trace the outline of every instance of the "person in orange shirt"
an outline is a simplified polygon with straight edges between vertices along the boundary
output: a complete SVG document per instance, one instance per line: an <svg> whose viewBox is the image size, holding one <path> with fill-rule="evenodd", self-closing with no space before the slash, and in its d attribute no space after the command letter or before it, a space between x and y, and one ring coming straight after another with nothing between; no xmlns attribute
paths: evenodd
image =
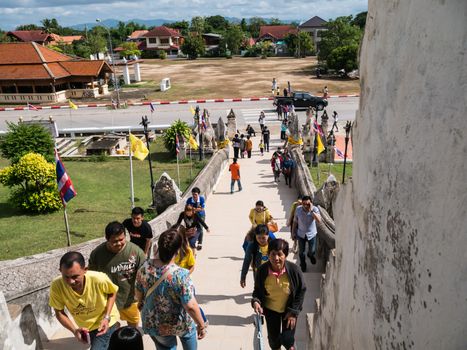
<svg viewBox="0 0 467 350"><path fill-rule="evenodd" d="M237 181L239 190L240 192L242 189L242 187L240 179L240 166L237 162L237 158L233 158L233 163L229 166L229 170L231 173L231 194L233 194L234 190L234 186L236 181Z"/></svg>

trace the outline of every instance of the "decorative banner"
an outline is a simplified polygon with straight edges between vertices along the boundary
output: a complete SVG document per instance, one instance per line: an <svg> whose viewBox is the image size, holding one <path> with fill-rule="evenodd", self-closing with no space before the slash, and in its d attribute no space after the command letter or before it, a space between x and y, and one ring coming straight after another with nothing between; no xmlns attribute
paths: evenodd
<svg viewBox="0 0 467 350"><path fill-rule="evenodd" d="M303 141L301 137L297 140L292 137L294 136L289 136L288 139L288 143L291 145L303 145Z"/></svg>
<svg viewBox="0 0 467 350"><path fill-rule="evenodd" d="M142 140L130 133L129 135L131 151L134 156L135 157L140 160L144 160L147 156L149 154L149 150L148 149Z"/></svg>

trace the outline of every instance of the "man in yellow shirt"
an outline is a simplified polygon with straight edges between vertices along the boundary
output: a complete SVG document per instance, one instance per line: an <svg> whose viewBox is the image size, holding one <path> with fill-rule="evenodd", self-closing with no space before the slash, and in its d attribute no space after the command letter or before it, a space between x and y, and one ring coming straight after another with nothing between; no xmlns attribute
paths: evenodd
<svg viewBox="0 0 467 350"><path fill-rule="evenodd" d="M118 287L112 283L107 275L101 272L87 271L83 255L78 252L68 252L60 259L60 268L61 276L56 277L51 284L49 300L49 304L54 310L58 321L67 329L71 331L77 340L91 345L91 350L107 350L111 334L117 329L118 311L115 305L116 295ZM64 311L65 307L73 318L73 322Z"/></svg>

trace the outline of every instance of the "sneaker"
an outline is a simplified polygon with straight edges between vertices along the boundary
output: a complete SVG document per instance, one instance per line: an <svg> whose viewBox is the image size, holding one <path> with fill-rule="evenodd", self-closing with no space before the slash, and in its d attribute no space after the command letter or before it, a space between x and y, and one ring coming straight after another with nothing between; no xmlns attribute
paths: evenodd
<svg viewBox="0 0 467 350"><path fill-rule="evenodd" d="M306 272L306 264L301 264L300 267L301 265L301 270L302 272Z"/></svg>
<svg viewBox="0 0 467 350"><path fill-rule="evenodd" d="M316 258L313 256L308 257L310 258L310 260L311 264L315 265L316 263Z"/></svg>
<svg viewBox="0 0 467 350"><path fill-rule="evenodd" d="M198 244L196 248L198 251L201 250L202 250L202 244Z"/></svg>

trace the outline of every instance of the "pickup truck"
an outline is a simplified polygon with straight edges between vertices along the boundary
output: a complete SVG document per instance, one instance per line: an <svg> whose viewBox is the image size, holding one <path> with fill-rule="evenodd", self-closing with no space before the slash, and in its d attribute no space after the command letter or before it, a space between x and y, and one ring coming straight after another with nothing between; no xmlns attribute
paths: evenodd
<svg viewBox="0 0 467 350"><path fill-rule="evenodd" d="M289 105L293 105L296 109L305 109L311 106L315 108L320 111L324 109L328 104L327 100L320 97L315 96L308 92L298 91L294 91L291 96L283 97L279 96L275 97L273 104L276 106L285 104Z"/></svg>

